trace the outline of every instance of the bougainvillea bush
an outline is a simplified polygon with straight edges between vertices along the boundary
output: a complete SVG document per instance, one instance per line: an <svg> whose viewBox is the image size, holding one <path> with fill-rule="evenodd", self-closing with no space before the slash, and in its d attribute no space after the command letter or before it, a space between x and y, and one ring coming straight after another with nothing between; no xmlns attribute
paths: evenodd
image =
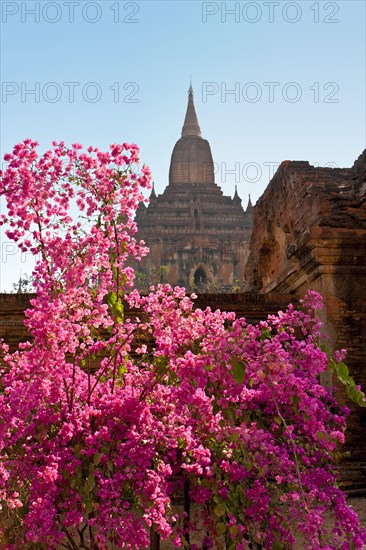
<svg viewBox="0 0 366 550"><path fill-rule="evenodd" d="M184 288L159 286L143 297L134 288L132 263L148 252L135 238L134 212L142 198L141 189L150 185L150 173L146 167L138 168L138 147L129 144L113 145L108 152L54 143L52 149L39 156L36 142L27 139L4 158L9 164L1 179L1 192L8 202L8 214L1 217L8 234L24 252L32 252L37 259L34 275L36 295L26 313L26 325L33 339L11 355L4 343L0 399L0 540L4 548L113 548L140 549L148 547L152 531L178 548L199 548L190 541L194 530L199 528L200 547L242 550L249 548L292 549L299 534L302 548L362 549L366 541L366 534L355 512L347 506L344 494L336 485L332 463L334 453L343 442L347 409L339 409L330 389L321 385L318 377L331 367L346 385L352 398L363 405L363 395L351 380L340 355L331 360L318 344L320 324L313 311L321 306L320 296L310 291L297 310L289 304L288 309L253 326L229 313L194 308L194 296L187 297ZM172 502L180 491L199 510L200 526L186 504L182 510ZM134 314L126 318L123 307L126 300Z"/></svg>

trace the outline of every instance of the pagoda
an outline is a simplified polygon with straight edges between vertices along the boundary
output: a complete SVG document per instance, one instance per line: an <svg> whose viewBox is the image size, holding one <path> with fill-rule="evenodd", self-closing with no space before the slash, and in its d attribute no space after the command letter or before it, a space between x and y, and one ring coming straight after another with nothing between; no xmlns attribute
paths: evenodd
<svg viewBox="0 0 366 550"><path fill-rule="evenodd" d="M236 188L233 198L224 195L221 189L215 182L214 165L210 146L207 140L203 139L195 108L192 86L188 90L188 104L180 139L176 143L172 153L169 174L169 184L161 195L156 195L154 186L151 193L149 205L140 204L136 216L139 238L145 241L151 252L138 264L138 270L148 277L161 271L163 282L193 288L202 288L212 285L228 288L237 280L242 279L248 254L252 222L252 206L250 200L245 212Z"/></svg>

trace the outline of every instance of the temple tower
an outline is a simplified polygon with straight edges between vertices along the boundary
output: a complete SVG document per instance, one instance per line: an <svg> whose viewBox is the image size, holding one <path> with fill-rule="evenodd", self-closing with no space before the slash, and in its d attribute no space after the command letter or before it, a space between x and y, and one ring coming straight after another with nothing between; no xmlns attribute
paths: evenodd
<svg viewBox="0 0 366 550"><path fill-rule="evenodd" d="M138 237L144 240L150 248L150 254L138 265L138 271L145 275L146 280L161 279L173 285L179 284L191 288L208 288L215 290L216 285L228 289L235 281L242 279L247 258L252 222L252 210L251 205L244 211L236 189L234 198L224 195L221 189L215 182L213 160L209 142L203 139L195 108L193 91L191 85L188 92L188 104L180 139L176 143L172 153L169 174L169 183L162 195L156 195L153 188L148 207L142 204L138 208L136 219L138 227Z"/></svg>

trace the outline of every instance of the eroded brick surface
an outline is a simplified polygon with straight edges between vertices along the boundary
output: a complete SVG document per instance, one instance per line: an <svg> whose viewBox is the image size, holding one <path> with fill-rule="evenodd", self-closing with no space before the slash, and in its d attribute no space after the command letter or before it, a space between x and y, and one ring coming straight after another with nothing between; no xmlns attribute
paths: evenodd
<svg viewBox="0 0 366 550"><path fill-rule="evenodd" d="M325 308L321 315L328 335L328 347L337 349L348 348L347 363L356 381L366 388L366 213L365 205L366 193L366 151L364 151L352 168L337 169L312 167L306 162L283 162L254 209L253 230L245 278L247 287L260 293L284 292L300 299L309 288L318 291L323 295ZM352 480L353 486L366 485L366 415L364 409L354 408L348 423L347 446L350 456L342 471L342 477ZM344 397L340 389L339 396L342 401Z"/></svg>

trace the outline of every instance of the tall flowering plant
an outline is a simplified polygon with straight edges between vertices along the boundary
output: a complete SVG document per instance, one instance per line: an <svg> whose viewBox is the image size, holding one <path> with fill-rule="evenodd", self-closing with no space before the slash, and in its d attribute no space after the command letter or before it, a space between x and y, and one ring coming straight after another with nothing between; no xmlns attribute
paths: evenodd
<svg viewBox="0 0 366 550"><path fill-rule="evenodd" d="M339 444L343 442L347 409L339 409L331 391L319 384L319 375L330 368L339 375L354 400L364 405L363 393L354 384L340 356L330 360L318 343L320 324L313 312L322 305L319 295L309 292L298 310L292 307L254 326L228 312L194 309L194 296L187 297L184 289L159 286L143 297L133 287L134 274L129 261L141 258L148 250L135 240L134 212L142 199L141 188L150 186L150 173L144 165L138 172L138 148L132 144L113 145L108 152L55 143L52 149L39 157L36 143L27 139L4 158L10 163L1 178L0 191L8 200L8 213L1 220L10 226L6 235L38 258L34 273L36 295L25 317L32 339L11 355L4 343L0 398L0 540L5 548L111 548L142 549L148 547L152 530L177 547L198 548L190 539L195 529L202 548L241 550L248 548L285 549L289 548L362 549L366 541L366 534L336 483L331 459ZM198 518L186 505L183 512L174 505L174 496L180 487L199 514ZM136 315L126 320L123 307L126 300Z"/></svg>

